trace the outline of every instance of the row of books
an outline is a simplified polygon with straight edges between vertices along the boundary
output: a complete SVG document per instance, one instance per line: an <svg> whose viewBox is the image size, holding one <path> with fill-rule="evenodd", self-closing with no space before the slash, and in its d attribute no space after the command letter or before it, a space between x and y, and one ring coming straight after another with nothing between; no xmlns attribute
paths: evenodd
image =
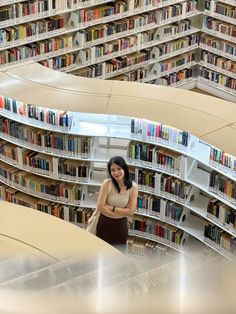
<svg viewBox="0 0 236 314"><path fill-rule="evenodd" d="M236 57L236 45L230 42L228 42L222 39L211 36L206 34L202 34L200 37L200 43L201 43L210 47L208 48L211 48L219 50L220 55L222 52L233 56Z"/></svg>
<svg viewBox="0 0 236 314"><path fill-rule="evenodd" d="M75 10L87 6L92 6L97 3L108 2L107 0L72 0L41 0L23 1L19 0L18 4L16 0L12 1L12 0L7 1L3 0L0 4L0 26L1 22L5 27L6 22L14 24L15 23L21 23L21 21L25 22L27 20L32 20L36 19L40 16L44 17L53 14L64 12L71 10Z"/></svg>
<svg viewBox="0 0 236 314"><path fill-rule="evenodd" d="M34 173L39 173L53 178L58 179L58 178L67 180L74 181L88 182L90 175L90 163L85 161L71 160L72 159L60 158L52 157L52 156L40 153L27 149L23 149L17 148L17 146L2 140L0 144L0 155L2 159L16 165L20 168L30 171Z"/></svg>
<svg viewBox="0 0 236 314"><path fill-rule="evenodd" d="M0 119L1 123L0 128L1 132L10 136L17 141L20 140L24 142L42 147L41 150L56 149L59 151L67 150L76 154L80 152L87 153L89 154L91 138L64 134L58 134L55 132L50 132L43 130L41 130L35 127L25 125L7 118L1 117ZM131 121L131 136L140 137L142 133L147 137L147 141L158 143L159 138L171 143L180 143L187 147L189 134L186 132L175 129L162 124L153 124L143 120L132 118ZM134 159L136 159L137 155Z"/></svg>
<svg viewBox="0 0 236 314"><path fill-rule="evenodd" d="M77 161L73 160L61 159L58 164L58 174L59 178L64 179L73 179L73 178L79 181L80 180L87 183L90 177L91 170L90 169L90 163L85 161Z"/></svg>
<svg viewBox="0 0 236 314"><path fill-rule="evenodd" d="M104 69L103 71L105 76L108 75L112 76L116 74L119 71L123 72L124 70L128 70L129 68L130 67L136 65L134 66L140 65L150 60L151 58L151 49L143 49L138 52L136 52L109 60L104 63Z"/></svg>
<svg viewBox="0 0 236 314"><path fill-rule="evenodd" d="M142 213L144 210L151 213L156 216L158 216L160 215L161 205L161 198L156 196L147 194L145 193L139 192L137 200L137 209L138 211L142 210Z"/></svg>
<svg viewBox="0 0 236 314"><path fill-rule="evenodd" d="M170 53L181 49L186 48L194 44L200 43L199 42L199 34L194 34L182 38L178 40L170 41L172 42L165 43L158 45L157 49L158 49L159 56L162 56Z"/></svg>
<svg viewBox="0 0 236 314"><path fill-rule="evenodd" d="M175 254L171 249L165 246L155 242L148 240L136 239L138 238L133 237L129 237L127 241L126 247L126 251L128 255L129 254L148 257L155 258L155 262L157 262L157 257L160 262L166 259L171 260L168 258L172 258L176 255Z"/></svg>
<svg viewBox="0 0 236 314"><path fill-rule="evenodd" d="M190 67L189 69L184 69L180 71L172 73L168 75L166 75L155 80L154 83L158 85L169 86L174 86L178 84L182 83L192 78L193 78L193 71Z"/></svg>
<svg viewBox="0 0 236 314"><path fill-rule="evenodd" d="M191 68L187 69L184 69L180 71L175 72L168 75L165 75L152 80L148 83L154 84L168 86L172 86L183 83L193 77L193 72ZM148 72L147 69L140 69L133 71L116 76L112 78L113 80L128 81L136 82L139 81L143 81L147 79ZM87 73L82 72L85 76Z"/></svg>
<svg viewBox="0 0 236 314"><path fill-rule="evenodd" d="M150 12L142 13L142 15L137 15L129 17L131 18L126 18L112 22L109 22L105 24L102 24L86 28L86 29L78 32L76 36L77 44L80 46L85 46L89 43L93 44L93 41L100 39L105 39L107 37L125 32L126 34L130 31L134 31L140 27L144 27L151 24L155 22L155 12Z"/></svg>
<svg viewBox="0 0 236 314"><path fill-rule="evenodd" d="M165 7L157 11L157 21L167 20L175 17L189 12L194 11L197 9L197 1L193 0L191 0L182 3L173 5L168 7Z"/></svg>
<svg viewBox="0 0 236 314"><path fill-rule="evenodd" d="M160 195L165 197L168 198L173 199L179 202L184 203L185 203L192 187L190 184L177 178L173 177L163 174L159 174L156 176L159 176L160 180Z"/></svg>
<svg viewBox="0 0 236 314"><path fill-rule="evenodd" d="M155 124L143 119L132 118L131 121L131 134L134 137L140 138L142 135L142 138L145 137L147 141L151 142L160 143L164 143L169 144L173 147L177 147L179 143L182 146L187 147L190 135L186 131L182 131L168 126L163 124L159 124L157 123Z"/></svg>
<svg viewBox="0 0 236 314"><path fill-rule="evenodd" d="M193 50L193 52L190 52L182 54L176 57L171 58L166 61L160 62L156 62L152 68L151 68L150 72L147 76L147 79L144 80L149 81L151 80L156 78L155 77L160 75L162 73L174 70L174 69L184 65L186 65L196 60L196 54Z"/></svg>
<svg viewBox="0 0 236 314"><path fill-rule="evenodd" d="M180 205L170 201L166 201L165 214L165 218L166 222L170 222L178 224L182 215L183 211L183 207Z"/></svg>
<svg viewBox="0 0 236 314"><path fill-rule="evenodd" d="M226 4L220 3L216 3L214 8L214 12L215 12L224 16L226 16L232 18L236 18L236 8L232 6Z"/></svg>
<svg viewBox="0 0 236 314"><path fill-rule="evenodd" d="M228 252L229 252L234 255L236 254L236 238L233 237L221 229L217 226L215 225L209 224L205 226L204 232L204 236L206 240L209 239L215 243L221 248L221 247Z"/></svg>
<svg viewBox="0 0 236 314"><path fill-rule="evenodd" d="M148 192L154 193L155 189L155 171L146 170L146 169L130 167L130 176L133 181L137 181L136 182L141 190L146 191L150 191Z"/></svg>
<svg viewBox="0 0 236 314"><path fill-rule="evenodd" d="M50 32L57 30L65 30L65 21L64 17L60 16L54 16L46 19L42 19L38 21L32 22L26 24L22 24L17 26L0 29L0 46L5 46L12 45L21 44L21 40L22 41L36 37L35 39L40 39L38 38L45 34L45 38L46 40L46 35L50 35Z"/></svg>
<svg viewBox="0 0 236 314"><path fill-rule="evenodd" d="M172 201L168 200L155 196L146 194L142 192L139 192L138 196L136 213L143 214L141 215L148 216L157 217L163 221L168 222L174 224L178 224L186 219L186 214L184 218L183 211L184 211L183 206Z"/></svg>
<svg viewBox="0 0 236 314"><path fill-rule="evenodd" d="M213 219L222 225L223 227L233 231L236 232L236 211L231 208L227 205L220 201L214 198L213 198L209 200L207 207L207 216L211 219Z"/></svg>
<svg viewBox="0 0 236 314"><path fill-rule="evenodd" d="M73 66L78 58L78 52L76 51L74 52L57 56L44 60L40 61L41 64L52 69L57 70L65 68L69 68ZM90 77L95 77L95 74L94 76L90 76L88 75L90 74L85 71L86 67L81 70L82 71L86 72L87 73L85 75L81 75L79 76ZM94 68L98 65L94 65L90 67L93 68Z"/></svg>
<svg viewBox="0 0 236 314"><path fill-rule="evenodd" d="M143 143L141 142L131 141L127 149L127 153L128 161L137 163L141 165L145 164L151 167L160 169L177 174L179 174L180 166L180 161L181 155L170 150L165 148L155 146L151 144Z"/></svg>
<svg viewBox="0 0 236 314"><path fill-rule="evenodd" d="M203 24L205 27L217 32L233 37L236 37L236 26L226 23L228 22L223 22L218 20L214 18L209 17L205 17L203 21Z"/></svg>
<svg viewBox="0 0 236 314"><path fill-rule="evenodd" d="M152 53L152 50L148 49L144 49L139 52L132 53L131 54L132 50L128 51L129 54L119 57L107 60L105 62L90 66L81 68L82 65L77 64L80 68L76 71L76 63L72 66L75 70L73 70L73 74L83 76L103 78L107 78L116 77L122 75L126 72L130 71L134 74L129 75L129 73L126 74L131 78L131 80L135 78L137 72L131 70L142 68L145 67L143 72L138 76L140 82L147 82L169 74L168 72L175 72L182 69L182 67L190 65L195 62L195 53L184 53L184 47L180 52L177 50L173 53L176 54L183 52L180 57L172 58L168 55L161 55L162 59L168 59L168 62L162 62L156 63L158 60L158 49L159 48L155 47L155 54ZM85 60L81 62L85 65L91 63L90 56L90 52L85 57L89 59L82 58ZM186 48L188 50L197 48L196 43L191 46ZM113 57L108 55L108 59ZM148 70L147 66L151 66L149 70ZM116 52L117 56L119 54ZM70 72L72 70L69 68Z"/></svg>
<svg viewBox="0 0 236 314"><path fill-rule="evenodd" d="M211 147L210 152L210 159L209 163L213 165L215 167L219 166L223 166L224 168L222 169L226 168L230 169L232 172L236 172L236 160L233 156L228 154L224 151L220 149L213 147Z"/></svg>
<svg viewBox="0 0 236 314"><path fill-rule="evenodd" d="M201 67L200 70L200 76L212 83L215 84L215 83L218 84L218 87L222 87L228 90L232 90L232 92L235 92L236 88L236 79L234 79L225 75L221 74L220 73L213 70L211 70L205 67Z"/></svg>
<svg viewBox="0 0 236 314"><path fill-rule="evenodd" d="M0 131L2 134L2 138L9 139L16 144L19 144L19 141L24 146L31 149L39 150L43 152L54 153L60 155L67 155L76 157L87 158L90 156L92 147L92 137L83 137L72 135L63 134L59 134L47 131L41 130L37 128L28 126L11 120L6 118L0 117Z"/></svg>
<svg viewBox="0 0 236 314"><path fill-rule="evenodd" d="M132 11L134 9L139 9L137 8L144 9L155 9L155 6L152 6L153 2L150 0L147 5L143 6L142 4L138 7L137 5L136 8L132 7L133 3L129 1L123 1L112 3L102 6L96 8L88 9L82 9L76 12L76 17L74 17L77 21L73 24L77 25L89 22L106 17L112 17L112 15L120 14L126 12ZM197 5L197 1L193 0L189 0L179 4L176 4L156 10L156 21L157 23L163 19L169 19L177 16L181 14L196 10Z"/></svg>
<svg viewBox="0 0 236 314"><path fill-rule="evenodd" d="M2 183L0 183L0 199L5 200L9 202L41 211L65 220L69 222L76 223L77 221L77 207L61 204L40 198L25 194L21 192ZM90 215L88 218L90 217L92 213L90 208Z"/></svg>
<svg viewBox="0 0 236 314"><path fill-rule="evenodd" d="M50 109L42 107L24 103L20 101L15 100L5 96L0 96L0 110L9 112L18 119L20 116L42 122L55 126L65 128L63 129L70 130L73 120L73 114L70 112L63 111Z"/></svg>
<svg viewBox="0 0 236 314"><path fill-rule="evenodd" d="M104 40L108 39L113 36L122 36L122 32L126 37L129 33L138 33L141 31L140 27L143 28L154 23L155 23L155 16L154 12L148 12L141 15L139 15L128 18L115 21L111 23L103 24L92 27L87 28L83 31L77 32L75 39L75 45L82 47L88 45L95 45L100 40ZM163 37L173 36L173 34L177 34L188 30L191 26L191 21L186 19L186 20L179 21L174 24L163 26L157 29L141 32L141 44L146 43L155 39L159 39Z"/></svg>
<svg viewBox="0 0 236 314"><path fill-rule="evenodd" d="M106 56L115 52L121 52L122 54L122 50L125 50L129 48L136 47L137 43L137 37L135 36L124 37L126 38L117 39L117 40L102 44L96 46L91 48L90 58L93 60L99 58L103 58L101 57Z"/></svg>
<svg viewBox="0 0 236 314"><path fill-rule="evenodd" d="M25 2L15 3L9 6L1 7L0 8L0 22L3 21L19 18L31 15L39 14L40 13L47 12L49 9L49 1L39 0L35 0L31 2ZM55 0L50 2L55 3Z"/></svg>
<svg viewBox="0 0 236 314"><path fill-rule="evenodd" d="M173 220L177 222L179 218L178 218L181 213L181 208L180 206L170 202L168 202L166 207L165 214L166 218L167 216L167 222L168 220L172 222ZM58 206L54 204L53 209L54 207L53 211L49 212L49 210L45 208L45 207L42 203L42 207L41 210L47 212L48 212L58 217L63 218L64 214L65 215L63 206L58 204ZM151 222L149 225L148 223L148 227L151 232L151 234L154 234L162 238L162 236L159 232L161 232L161 228L158 229L159 231L155 230L157 229ZM142 223L140 229L137 229L143 232L148 232L144 230L143 229L145 225L143 227ZM24 200L23 199L21 203L18 204L24 204ZM154 229L153 233L152 230L152 226ZM11 175L16 175L17 177L17 174L13 174ZM159 233L157 234L154 232L158 232ZM68 212L68 208L66 211ZM16 178L14 177L13 177L14 179ZM17 191L15 190L14 190L15 192ZM86 211L89 212L89 210ZM22 183L21 184L23 187ZM27 196L26 199L27 201ZM88 216L90 215L89 213Z"/></svg>
<svg viewBox="0 0 236 314"><path fill-rule="evenodd" d="M167 224L159 221L158 222L151 219L146 218L141 220L136 217L135 217L133 221L129 223L129 227L131 230L135 230L140 231L144 233L150 234L166 240L177 245L181 245L181 242L184 232L176 227Z"/></svg>
<svg viewBox="0 0 236 314"><path fill-rule="evenodd" d="M62 204L55 203L48 200L42 200L34 196L25 194L16 190L16 189L9 187L1 182L0 187L0 198L8 201L13 203L39 210L46 213L53 215L57 217L73 223L86 224L88 223L88 220L91 216L94 210L90 208L79 208L74 206ZM165 215L167 221L174 222L172 221L178 222L182 213L182 209L179 205L169 201L166 202ZM137 215L139 211L137 208ZM155 196L153 199L157 199Z"/></svg>
<svg viewBox="0 0 236 314"><path fill-rule="evenodd" d="M236 182L233 181L223 175L216 172L217 171L212 171L210 174L209 191L213 192L229 201L235 205L236 205Z"/></svg>
<svg viewBox="0 0 236 314"><path fill-rule="evenodd" d="M101 15L98 16L98 18L93 18L93 14L91 14L91 10L87 10L87 12L83 12L81 10L76 13L72 13L69 19L68 23L69 27L78 28L83 28L94 25L109 22L114 19L121 18L126 18L128 14L130 16L141 13L145 13L149 11L155 12L155 22L149 25L153 28L155 28L155 25L160 24L171 22L171 19L181 18L184 15L191 15L197 13L196 9L195 4L192 5L193 1L187 1L180 4L174 4L167 7L155 10L153 6L141 7L135 11L126 11L115 14L112 14L113 10L108 8L108 15L104 17L104 11L100 11ZM99 8L102 9L102 7Z"/></svg>
<svg viewBox="0 0 236 314"><path fill-rule="evenodd" d="M17 62L23 62L31 59L32 57L35 60L42 58L46 58L50 52L53 53L60 52L58 53L65 52L72 49L72 36L65 35L54 38L36 42L27 44L26 46L22 46L9 49L0 52L0 65L8 65Z"/></svg>
<svg viewBox="0 0 236 314"><path fill-rule="evenodd" d="M5 164L4 162L0 161L0 181L12 187L28 194L33 195L54 201L68 203L75 205L79 205L81 200L84 196L83 195L83 188L79 185L70 183L60 182L58 181L40 177L23 171L10 165Z"/></svg>
<svg viewBox="0 0 236 314"><path fill-rule="evenodd" d="M5 158L13 163L18 163L18 155L17 146L6 141L2 140L1 139L0 146L0 154Z"/></svg>
<svg viewBox="0 0 236 314"><path fill-rule="evenodd" d="M143 79L147 76L147 69L146 69L140 68L142 69L137 69L137 70L122 74L112 77L112 80L126 81L130 81L135 82L139 81ZM102 74L101 72L100 76ZM85 74L84 72L83 74Z"/></svg>
<svg viewBox="0 0 236 314"><path fill-rule="evenodd" d="M236 62L233 61L220 56L218 56L214 54L207 51L202 51L201 55L201 59L203 62L211 64L224 70L227 71L231 72L233 74L231 75L236 74Z"/></svg>

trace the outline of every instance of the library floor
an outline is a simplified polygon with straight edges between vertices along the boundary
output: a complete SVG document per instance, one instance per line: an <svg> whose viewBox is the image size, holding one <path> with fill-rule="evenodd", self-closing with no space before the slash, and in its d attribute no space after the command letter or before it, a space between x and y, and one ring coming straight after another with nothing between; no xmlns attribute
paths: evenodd
<svg viewBox="0 0 236 314"><path fill-rule="evenodd" d="M1 240L0 244L2 255L0 261L0 313L131 313L182 313L186 314L197 313L218 313L231 314L235 313L235 297L236 279L235 264L217 256L212 259L199 260L195 262L182 255L169 258L153 258L129 256L121 254L108 258L102 255L96 260L92 259L74 258L58 262L38 257Z"/></svg>

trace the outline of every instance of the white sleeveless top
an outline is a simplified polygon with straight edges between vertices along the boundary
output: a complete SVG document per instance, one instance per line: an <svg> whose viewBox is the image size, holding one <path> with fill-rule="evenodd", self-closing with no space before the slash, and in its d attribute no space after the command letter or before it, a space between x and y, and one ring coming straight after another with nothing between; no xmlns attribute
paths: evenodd
<svg viewBox="0 0 236 314"><path fill-rule="evenodd" d="M116 206L121 208L125 208L129 201L130 194L135 183L132 183L132 187L130 189L123 191L119 193L118 192L112 181L112 179L108 179L109 183L108 184L108 193L106 201L107 204L112 206Z"/></svg>

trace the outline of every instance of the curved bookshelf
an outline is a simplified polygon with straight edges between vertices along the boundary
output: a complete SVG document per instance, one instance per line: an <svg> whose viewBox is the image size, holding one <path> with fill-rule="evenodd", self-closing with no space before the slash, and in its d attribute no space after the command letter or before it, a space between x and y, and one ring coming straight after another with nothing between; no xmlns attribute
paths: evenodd
<svg viewBox="0 0 236 314"><path fill-rule="evenodd" d="M31 98L30 103L32 108L38 105L56 110L58 101L59 107L63 110L61 98L64 94L72 119L71 128L63 132L64 136L76 136L80 141L83 137L91 139L91 145L87 157L68 156L68 160L86 161L91 168L85 177L84 181L77 182L67 177L59 177L57 169L61 158L67 155L58 153L58 149L54 152L47 152L27 144L22 146L35 154L42 153L57 161L52 169L53 174L50 178L56 185L58 180L63 186L67 183L75 184L80 183L75 189L81 189L81 195L75 203L62 198L58 201L56 197L45 198L45 194L35 193L36 198L42 197L56 203L60 203L70 211L70 207L82 207L90 209L95 207L96 195L99 184L104 178L104 165L110 156L119 153L126 157L134 180L138 183L140 192L150 198L157 197L162 199L161 215L157 220L179 229L193 236L209 246L212 240L204 238L204 229L207 221L221 228L222 232L231 236L236 235L232 226L217 222L207 208L208 204L213 197L230 206L231 210L236 209L233 205L219 195L210 191L209 180L213 169L219 174L224 174L225 180L235 182L234 170L225 173L223 167L216 168L217 162L213 165L211 158L212 146L198 139L200 129L195 136L190 134L189 130L193 131L203 115L208 123L204 128L210 132L217 134L219 124L226 128L233 124L233 113L236 112L235 105L201 95L196 95L190 103L187 99L193 95L189 92L181 91L168 88L118 82L98 81L79 78L72 78L61 73L56 73L37 64L30 64L24 68L16 67L0 73L1 77L6 80L0 82L0 94L25 103ZM180 223L167 219L165 214L166 199L185 207L185 214L190 216L190 211L205 219L193 217L188 221ZM141 115L141 109L140 104L146 103L149 115L153 121L152 111L157 104L160 110L160 123L153 122L146 119L107 115L113 113L125 113L130 114L135 99L137 107L137 116ZM37 129L39 133L62 134L61 130L47 129L47 124L25 123L23 119L18 120L16 115L12 121L11 112L4 110L3 116L6 125L20 122L23 128ZM165 123L170 121L170 116L165 114L164 108L170 110L178 107L183 116L181 121L188 132L169 127ZM19 139L13 140L4 134L10 134L6 127L0 135L5 141L14 143L17 147L18 163L5 160L5 164L9 164L27 172L34 171L33 167L24 170L22 160L19 164L19 158L24 149L19 147ZM92 102L97 98L103 101L107 100L106 108L102 113L103 107L97 106L94 111L104 115L78 114L72 114L75 108L91 111L95 108ZM171 172L166 164L158 166L158 157L160 153L172 156L173 160L178 159L178 166L174 166ZM8 173L4 183L19 191L27 193L34 197L31 190L27 191L19 184L14 183ZM192 128L186 118L185 112L191 112L196 119ZM144 147L153 153L141 158L140 151ZM100 173L100 180L93 182L93 175L96 171L96 166ZM177 187L184 189L181 193L169 190L172 184ZM221 138L217 145L223 150L226 143ZM32 180L38 176L46 179L46 175L35 172ZM228 257L226 253L214 244L215 250ZM203 106L197 102L201 100L208 104L203 112ZM83 108L81 101L88 100L88 107ZM48 97L44 99L43 94L37 94L40 90L46 92ZM142 175L146 176L144 183L138 181ZM201 225L199 229L195 227L197 219ZM27 86L27 93L18 93ZM214 105L217 109L212 115L211 111ZM35 69L38 75L32 74L31 69ZM148 211L146 218L153 218ZM10 88L15 83L18 89ZM139 149L139 154L135 153L135 147ZM230 111L225 112L225 105ZM202 190L206 195L200 196ZM75 84L80 84L79 90ZM51 74L50 81L47 74ZM14 168L8 170L15 172ZM6 188L2 185L2 191ZM21 71L22 77L18 76ZM218 121L217 125L213 124Z"/></svg>
<svg viewBox="0 0 236 314"><path fill-rule="evenodd" d="M136 169L144 169L152 171L154 170L163 173L165 173L172 176L176 176L177 179L179 176L172 173L167 172L161 169L154 167L149 167L145 165L138 163L131 163L132 166L137 167ZM33 193L24 189L19 185L17 186L13 183L14 184L10 184L13 188L17 188L18 190L31 195ZM150 192L146 189L142 189L142 187L140 187L140 191L151 195L155 194L154 192ZM65 201L63 202L63 200L59 200L56 198L51 199L47 198L48 200L53 201L53 200L57 202L57 203L65 203ZM86 201L82 203L84 204L80 204L74 203L70 205L74 205L82 207L86 207ZM83 185L85 184L92 185L91 182L84 182L80 181L82 182L75 182ZM183 205L183 203L173 198L172 200L176 203ZM172 225L179 227L182 230L181 225L175 224ZM169 197L161 194L160 196L169 199ZM198 237L195 233L189 233L191 234L195 237L199 238ZM60 181L68 182L67 181L69 180L64 179L60 179ZM96 204L94 202L93 205L88 206L94 208ZM40 195L42 197L46 200L46 195ZM101 160L99 161L104 163L108 160ZM164 220L163 221L171 224L168 220ZM7 184L9 184L9 182L5 181L3 181ZM36 196L34 197L39 197L39 195L34 195ZM66 202L66 206L70 203ZM192 210L191 206L189 206L190 210ZM150 217L150 214L145 216ZM43 175L38 173L37 173L37 175ZM129 139L133 140L133 137ZM75 181L71 181L72 184ZM99 186L99 183L95 185ZM207 242L205 242L201 239L205 244Z"/></svg>
<svg viewBox="0 0 236 314"><path fill-rule="evenodd" d="M42 6L36 0L32 0L30 5L23 0L9 1L3 0L0 5L0 67L2 71L11 67L24 65L28 62L35 61L57 70L72 73L76 75L106 79L111 78L139 82L168 85L186 89L195 87L200 88L229 101L235 102L235 87L236 81L230 82L234 76L230 71L225 71L225 76L220 78L216 87L213 77L217 79L220 69L209 69L209 63L206 70L211 72L207 83L202 81L199 53L205 49L200 43L200 38L208 34L235 44L235 0L205 0L201 1L191 0L170 0L166 1L152 0L143 1L125 0L120 3L109 0L90 0L86 1L78 0L46 0ZM188 62L182 67L172 67L171 63L175 61L174 56L177 55L183 59L182 52L188 60L188 50L196 48L196 62ZM164 71L159 75L153 75L153 65L157 67L171 67L171 71ZM162 51L167 41L171 45L164 54L159 55L153 52L152 48ZM156 56L148 60L140 55L143 51ZM181 47L181 40L189 35L186 48ZM135 60L132 65L128 64L138 53L141 60ZM129 59L125 66L120 67L120 60ZM234 61L236 53L227 55L230 61ZM133 37L135 44L130 44L127 36ZM191 41L194 35L198 36L195 42ZM210 51L217 56L218 51ZM163 59L167 59L164 64L160 63ZM176 127L181 129L181 124ZM174 125L170 121L169 125Z"/></svg>

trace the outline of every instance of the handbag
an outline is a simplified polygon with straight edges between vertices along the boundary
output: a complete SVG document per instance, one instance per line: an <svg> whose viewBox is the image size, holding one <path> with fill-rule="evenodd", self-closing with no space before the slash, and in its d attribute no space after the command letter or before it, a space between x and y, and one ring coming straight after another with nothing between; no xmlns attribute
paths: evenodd
<svg viewBox="0 0 236 314"><path fill-rule="evenodd" d="M91 217L89 218L88 223L86 230L88 232L92 234L96 235L97 224L100 216L101 212L96 209Z"/></svg>

